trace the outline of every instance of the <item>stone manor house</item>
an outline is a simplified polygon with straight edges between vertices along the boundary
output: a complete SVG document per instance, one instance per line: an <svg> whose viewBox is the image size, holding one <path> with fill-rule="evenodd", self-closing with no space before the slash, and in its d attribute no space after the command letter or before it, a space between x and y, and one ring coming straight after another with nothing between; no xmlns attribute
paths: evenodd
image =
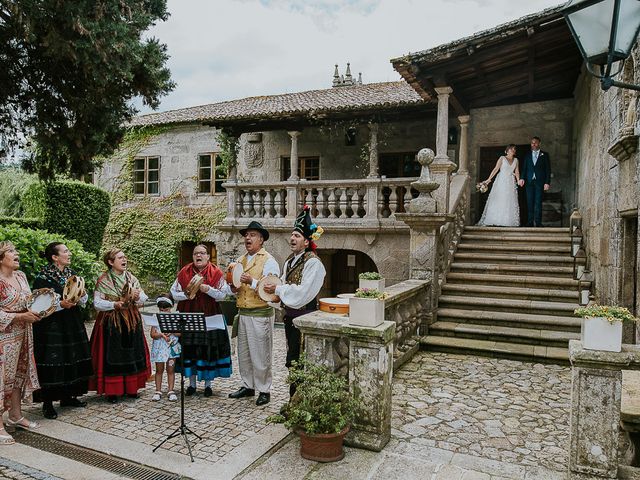
<svg viewBox="0 0 640 480"><path fill-rule="evenodd" d="M635 95L623 89L600 90L599 82L589 75L559 8L552 8L453 42L390 60L402 81L366 84L336 69L330 89L247 98L139 116L132 125L170 127L137 154L134 168L136 195L161 197L182 188L192 205L226 204L228 216L207 240L214 248L214 260L224 268L234 257L241 241L238 230L255 218L273 233L267 247L281 263L289 253L287 237L299 207L310 204L317 222L325 228L318 252L328 270L322 296L355 291L358 272L379 271L391 285L414 277L432 282L422 324L433 348L473 350L496 349L519 356L566 360L566 342L579 334L571 313L583 296L593 295L599 303L623 305L640 314L638 291L638 162L638 127ZM487 197L475 191L474 184L487 176L507 143L518 144L518 157L525 153L532 135L542 138L542 149L550 153L553 176L545 204L542 230L475 228ZM426 233L406 217L410 201L419 194L411 185L420 174L416 153L427 146L436 153L429 171L439 187L431 193L441 222ZM219 131L240 139L238 163L226 176L215 170L220 161ZM96 172L95 183L111 190L122 165L112 161ZM637 45L624 67L622 82L639 83ZM435 238L431 244L421 242L420 231Z"/></svg>

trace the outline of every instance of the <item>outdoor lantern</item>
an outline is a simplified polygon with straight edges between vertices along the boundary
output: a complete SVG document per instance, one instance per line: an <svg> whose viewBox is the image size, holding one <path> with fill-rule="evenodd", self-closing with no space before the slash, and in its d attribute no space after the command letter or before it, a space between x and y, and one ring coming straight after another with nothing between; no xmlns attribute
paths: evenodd
<svg viewBox="0 0 640 480"><path fill-rule="evenodd" d="M627 58L638 36L640 28L640 0L570 0L563 10L563 14L567 22L586 64L588 71L601 80L602 89L607 90L612 86L636 90L640 90L640 86L615 81L612 77L618 74L621 69L612 74L612 65ZM594 65L598 65L600 69L600 74L594 70Z"/></svg>
<svg viewBox="0 0 640 480"><path fill-rule="evenodd" d="M574 256L573 271L574 279L579 279L585 271L586 258L586 253L582 247L580 247Z"/></svg>
<svg viewBox="0 0 640 480"><path fill-rule="evenodd" d="M574 207L570 216L569 222L570 226L570 232L573 232L575 228L580 227L581 227L582 223L582 217L578 209Z"/></svg>
<svg viewBox="0 0 640 480"><path fill-rule="evenodd" d="M572 256L576 257L575 256L582 244L583 233L579 225L576 228L572 230L571 235Z"/></svg>
<svg viewBox="0 0 640 480"><path fill-rule="evenodd" d="M578 282L579 299L579 303L581 306L585 306L589 303L590 287L593 277L590 271L584 270L583 274L579 277Z"/></svg>

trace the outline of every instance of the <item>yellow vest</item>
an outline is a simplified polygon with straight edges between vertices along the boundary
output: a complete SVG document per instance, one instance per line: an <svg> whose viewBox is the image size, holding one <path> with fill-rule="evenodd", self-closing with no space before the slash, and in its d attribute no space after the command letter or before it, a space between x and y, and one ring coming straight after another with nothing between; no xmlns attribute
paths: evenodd
<svg viewBox="0 0 640 480"><path fill-rule="evenodd" d="M245 272L252 276L254 279L259 280L263 277L264 267L267 260L273 257L262 247L254 256L251 262L247 262L247 254L243 255L239 260L243 267ZM261 308L268 307L267 303L260 298L257 292L251 288L251 286L243 283L240 287L237 296L237 304L238 308Z"/></svg>

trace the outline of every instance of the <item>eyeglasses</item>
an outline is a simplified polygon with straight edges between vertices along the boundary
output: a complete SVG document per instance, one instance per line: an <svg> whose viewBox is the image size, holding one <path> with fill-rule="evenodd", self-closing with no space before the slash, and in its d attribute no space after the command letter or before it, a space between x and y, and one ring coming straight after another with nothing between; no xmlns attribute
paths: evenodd
<svg viewBox="0 0 640 480"><path fill-rule="evenodd" d="M207 252L195 252L194 251L193 256L202 256L207 255Z"/></svg>

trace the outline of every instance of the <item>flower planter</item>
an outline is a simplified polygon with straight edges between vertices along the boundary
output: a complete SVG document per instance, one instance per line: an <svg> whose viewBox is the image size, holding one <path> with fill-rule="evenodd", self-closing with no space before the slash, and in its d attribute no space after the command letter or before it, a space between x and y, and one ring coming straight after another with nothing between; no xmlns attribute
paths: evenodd
<svg viewBox="0 0 640 480"><path fill-rule="evenodd" d="M336 434L307 434L302 430L298 432L300 437L301 446L300 453L303 458L319 462L332 462L341 460L344 456L343 443L344 437L349 430L349 427L345 427L342 431Z"/></svg>
<svg viewBox="0 0 640 480"><path fill-rule="evenodd" d="M349 324L368 327L376 327L384 322L384 317L385 301L380 299L352 297L347 300L349 300Z"/></svg>
<svg viewBox="0 0 640 480"><path fill-rule="evenodd" d="M610 323L606 318L582 318L581 339L582 344L585 349L619 352L621 351L622 335L622 321L617 321Z"/></svg>
<svg viewBox="0 0 640 480"><path fill-rule="evenodd" d="M369 280L359 279L359 288L376 289L381 292L384 292L385 286L385 279L383 278L378 280Z"/></svg>

